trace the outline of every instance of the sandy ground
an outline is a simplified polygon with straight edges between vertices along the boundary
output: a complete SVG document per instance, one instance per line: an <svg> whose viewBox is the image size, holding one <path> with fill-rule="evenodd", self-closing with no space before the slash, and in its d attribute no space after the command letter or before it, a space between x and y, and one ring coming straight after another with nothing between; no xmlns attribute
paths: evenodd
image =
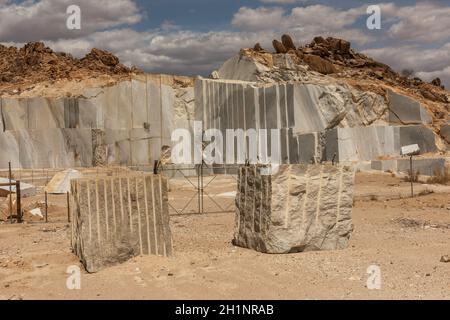
<svg viewBox="0 0 450 320"><path fill-rule="evenodd" d="M67 290L67 268L72 265L81 266L69 248L68 227L64 196L52 196L48 223L33 221L21 225L4 223L0 225L0 299L7 299L450 299L450 263L440 262L442 256L450 254L450 193L437 186L439 193L420 192L434 187L417 184L418 197L408 199L409 184L387 174L358 173L356 181L355 204L353 213L355 229L348 249L337 251L300 253L283 255L269 255L233 246L230 241L233 235L234 217L233 212L219 213L195 214L196 199L179 215L172 209L171 225L174 241L174 256L170 258L150 256L135 258L121 265L109 268L95 274L89 274L81 270L81 290ZM235 186L232 178L218 178L208 186L208 193L224 208L233 208L233 193ZM188 182L171 181L170 203L179 211L195 193ZM372 265L380 266L381 273L381 290L367 289L367 268ZM208 199L205 204L207 211L221 211ZM25 200L30 202L42 200L39 196Z"/></svg>

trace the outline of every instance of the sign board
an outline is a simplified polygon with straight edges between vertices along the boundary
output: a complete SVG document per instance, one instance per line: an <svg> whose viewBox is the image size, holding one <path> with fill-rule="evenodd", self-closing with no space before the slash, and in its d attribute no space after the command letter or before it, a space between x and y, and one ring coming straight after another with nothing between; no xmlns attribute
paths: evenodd
<svg viewBox="0 0 450 320"><path fill-rule="evenodd" d="M402 155L406 155L410 156L412 155L416 155L420 153L420 149L418 145L416 144L412 144L414 145L409 145L401 147L401 153Z"/></svg>

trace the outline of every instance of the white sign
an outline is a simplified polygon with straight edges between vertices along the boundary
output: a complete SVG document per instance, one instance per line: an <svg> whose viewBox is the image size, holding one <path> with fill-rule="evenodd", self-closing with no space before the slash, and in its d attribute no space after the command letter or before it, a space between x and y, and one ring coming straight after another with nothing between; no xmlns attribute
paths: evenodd
<svg viewBox="0 0 450 320"><path fill-rule="evenodd" d="M404 155L415 155L420 153L420 149L418 145L416 144L411 145L403 146L401 149L401 154Z"/></svg>

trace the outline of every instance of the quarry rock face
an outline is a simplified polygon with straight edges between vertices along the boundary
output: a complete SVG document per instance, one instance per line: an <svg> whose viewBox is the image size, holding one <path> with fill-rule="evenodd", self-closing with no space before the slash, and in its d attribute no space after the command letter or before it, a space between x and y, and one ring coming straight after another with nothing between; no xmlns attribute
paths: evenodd
<svg viewBox="0 0 450 320"><path fill-rule="evenodd" d="M450 122L441 126L440 133L440 134L444 139L446 142L450 144Z"/></svg>
<svg viewBox="0 0 450 320"><path fill-rule="evenodd" d="M330 250L346 248L353 229L351 216L353 201L354 169L348 166L316 165L281 165L277 173L270 175L264 175L264 167L259 165L241 167L239 171L238 188L236 199L235 233L233 243L238 246L252 249L266 253L285 253L316 250Z"/></svg>
<svg viewBox="0 0 450 320"><path fill-rule="evenodd" d="M169 223L169 217L167 193L167 180L159 175L135 174L125 176L98 178L75 179L71 181L71 245L74 252L80 259L88 272L96 272L106 267L121 263L137 255L154 255L169 256L172 252L172 241Z"/></svg>
<svg viewBox="0 0 450 320"><path fill-rule="evenodd" d="M193 78L150 74L134 76L129 80L121 81L111 86L104 87L84 88L82 95L69 97L62 96L56 97L9 98L0 97L0 167L7 168L9 160L14 168L52 168L85 167L102 165L132 165L149 164L159 159L162 147L170 144L171 133L176 128L191 129L194 116L194 97Z"/></svg>
<svg viewBox="0 0 450 320"><path fill-rule="evenodd" d="M413 124L429 124L432 122L432 118L428 111L422 107L420 103L410 98L396 93L391 90L388 90L389 106L389 122L392 123L408 125Z"/></svg>

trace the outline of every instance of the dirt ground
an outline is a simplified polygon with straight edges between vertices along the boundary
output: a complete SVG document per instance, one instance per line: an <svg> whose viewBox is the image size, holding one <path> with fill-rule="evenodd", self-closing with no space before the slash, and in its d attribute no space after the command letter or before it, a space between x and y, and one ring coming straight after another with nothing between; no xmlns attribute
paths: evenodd
<svg viewBox="0 0 450 320"><path fill-rule="evenodd" d="M450 263L441 262L441 256L450 255L450 194L447 187L416 185L416 193L422 195L408 199L409 184L388 174L358 173L356 179L355 202L353 217L355 229L348 249L337 251L309 252L281 255L269 255L233 246L231 240L233 236L234 212L200 214L194 213L197 202L192 186L184 180L171 180L169 202L179 213L172 209L171 226L174 243L174 256L169 258L151 256L137 257L121 265L109 268L95 274L86 273L70 249L65 195L50 197L49 224L35 218L21 225L5 223L0 224L0 299L450 299ZM207 191L223 209L233 209L234 179L223 177L212 181ZM67 268L73 264L81 267L81 290L70 290L66 288ZM381 273L381 289L367 289L367 268L372 265L380 266ZM211 200L205 200L206 211L220 211ZM27 203L42 201L42 195L26 199ZM186 202L193 196L192 204L180 213Z"/></svg>

